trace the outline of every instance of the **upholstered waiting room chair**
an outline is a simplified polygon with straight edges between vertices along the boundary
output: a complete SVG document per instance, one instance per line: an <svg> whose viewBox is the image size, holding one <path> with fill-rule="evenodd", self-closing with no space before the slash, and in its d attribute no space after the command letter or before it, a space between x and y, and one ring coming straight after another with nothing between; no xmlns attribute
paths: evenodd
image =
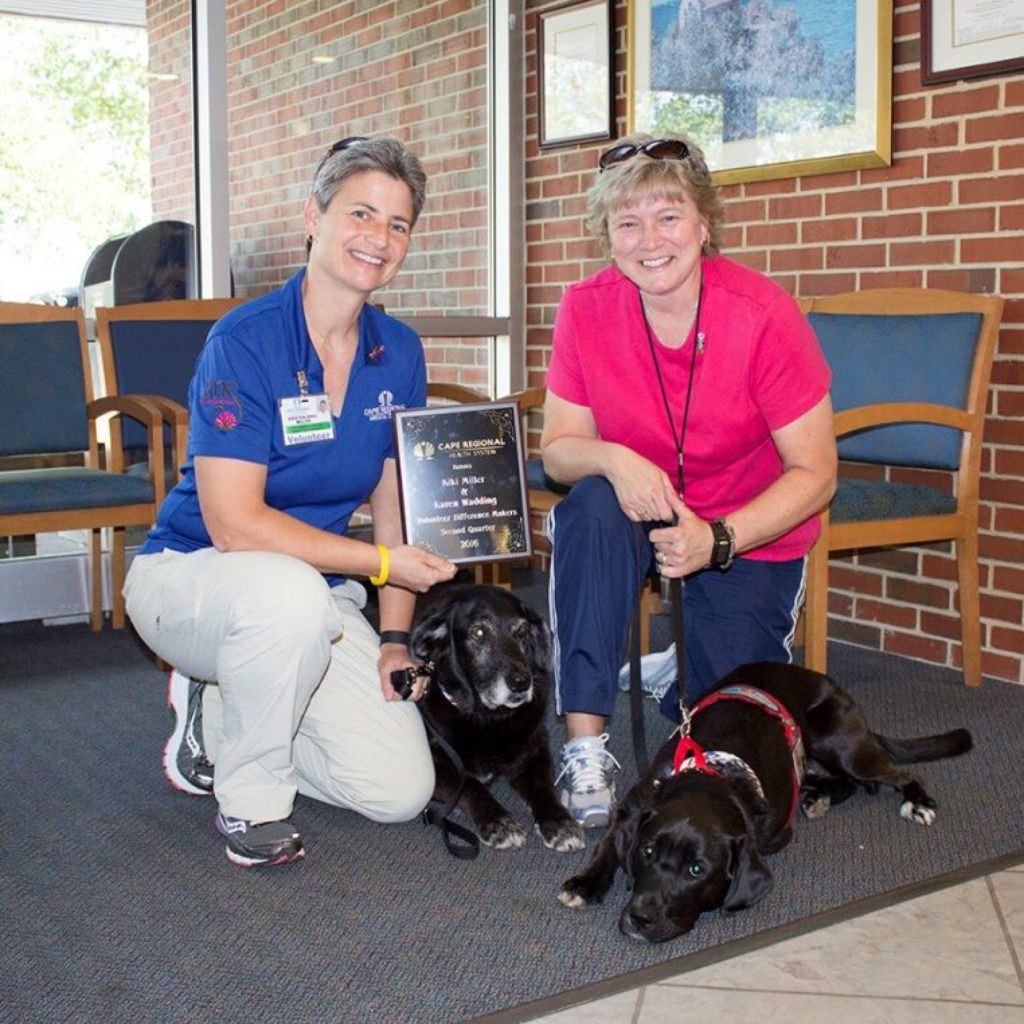
<svg viewBox="0 0 1024 1024"><path fill-rule="evenodd" d="M542 520L546 520L547 515L568 491L568 488L554 481L545 474L542 459L538 456L527 458L526 463L529 508L531 513L540 516ZM507 400L513 400L517 402L524 427L524 435L528 426L530 413L543 409L547 389L543 386L536 386L519 391L507 396Z"/></svg>
<svg viewBox="0 0 1024 1024"><path fill-rule="evenodd" d="M165 492L161 416L153 404L137 396L106 397L94 401L84 317L81 310L17 303L0 303L0 481L0 536L17 536L69 530L90 530L90 622L95 631L102 626L103 608L101 529L112 528L111 563L112 623L116 629L124 626L125 527L150 525ZM109 447L102 465L97 424L115 414L131 416L146 427L148 440L146 476L125 475L121 449Z"/></svg>
<svg viewBox="0 0 1024 1024"><path fill-rule="evenodd" d="M150 302L96 308L96 334L103 375L103 391L106 395L147 394L160 409L168 425L166 440L171 448L166 461L172 484L186 456L188 424L188 388L198 356L214 323L244 300L219 298ZM125 422L123 444L130 459L138 457L145 445L145 438L137 424ZM112 440L116 445L121 441L115 424Z"/></svg>
<svg viewBox="0 0 1024 1024"><path fill-rule="evenodd" d="M831 506L822 515L822 534L809 559L805 627L805 665L820 671L827 669L828 555L838 552L953 541L956 555L964 682L972 686L981 682L980 618L978 560L978 503L982 441L987 395L1003 304L1002 298L930 289L878 289L813 299L808 316L833 372L834 425L841 463L840 482ZM938 472L938 481L906 473L906 468ZM937 486L952 475L952 490Z"/></svg>

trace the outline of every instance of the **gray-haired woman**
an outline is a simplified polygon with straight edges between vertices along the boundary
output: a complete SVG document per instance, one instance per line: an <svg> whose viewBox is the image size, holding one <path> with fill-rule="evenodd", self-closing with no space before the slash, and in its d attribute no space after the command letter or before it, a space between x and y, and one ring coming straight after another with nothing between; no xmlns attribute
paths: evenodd
<svg viewBox="0 0 1024 1024"><path fill-rule="evenodd" d="M805 556L818 533L817 513L832 496L836 470L827 367L810 328L793 299L767 277L719 255L722 205L701 151L685 138L635 135L603 153L589 199L589 223L610 256L613 265L566 290L556 319L541 444L546 472L573 488L552 514L552 606L557 638L557 709L566 716L568 740L561 754L562 799L584 825L604 825L612 803L614 761L605 746L605 726L614 706L627 625L640 581L652 567L668 578L685 578L686 689L664 694L663 712L679 721L679 698L695 699L729 670L749 660L787 661L803 589Z"/></svg>
<svg viewBox="0 0 1024 1024"><path fill-rule="evenodd" d="M243 866L284 863L304 856L303 841L290 820L296 792L385 821L411 820L423 809L433 790L433 770L421 719L413 702L403 703L390 685L390 671L411 665L407 643L416 594L455 574L453 563L403 543L390 420L393 410L425 404L426 378L422 346L414 332L376 309L367 299L398 274L424 201L426 180L418 160L393 138L342 139L320 160L304 210L308 263L283 288L236 308L213 327L190 388L189 454L180 483L170 492L124 586L129 616L142 639L172 666L168 699L177 719L162 759L171 786L188 793L217 797L216 829L225 837L227 858ZM373 544L346 536L353 511L367 499L372 509ZM367 592L353 577L366 577L379 588L381 636L376 634L362 614Z"/></svg>

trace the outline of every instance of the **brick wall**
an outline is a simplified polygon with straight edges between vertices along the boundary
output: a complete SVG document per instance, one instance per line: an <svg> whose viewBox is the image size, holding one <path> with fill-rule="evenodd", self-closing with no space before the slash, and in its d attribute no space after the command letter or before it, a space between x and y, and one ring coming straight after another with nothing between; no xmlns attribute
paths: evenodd
<svg viewBox="0 0 1024 1024"><path fill-rule="evenodd" d="M1022 74L928 87L920 84L919 4L896 0L894 31L893 163L886 168L725 187L727 227L724 252L770 275L793 294L809 296L884 286L928 286L1002 294L1008 301L993 373L981 491L981 602L985 675L1024 683L1024 357L1024 81ZM537 61L535 12L558 4L526 2L527 363L530 385L543 383L555 310L564 285L603 266L596 243L585 234L584 197L603 143L541 151L537 148ZM958 620L955 604L955 566L949 544L833 560L829 636L945 665L959 667ZM618 133L626 127L626 1L615 2Z"/></svg>
<svg viewBox="0 0 1024 1024"><path fill-rule="evenodd" d="M195 223L193 122L192 107L191 4L185 0L147 0L147 17L150 71L168 77L167 80L153 80L150 85L150 145L152 176L153 219L171 219Z"/></svg>
<svg viewBox="0 0 1024 1024"><path fill-rule="evenodd" d="M428 198L402 272L377 298L391 312L410 315L487 313L488 189L487 3L483 0L427 0L418 4L350 0L327 5L316 0L229 0L227 7L231 260L237 295L260 295L282 283L305 259L302 208L316 164L331 143L346 136L387 132L399 136L422 160L429 179ZM152 88L154 216L193 220L191 196L182 187L183 176L192 176L189 2L185 0L148 0L147 12L154 68L181 72L179 83L155 83ZM427 345L434 377L486 388L490 377L488 346L479 339L451 339ZM313 63L312 56L334 57L330 63Z"/></svg>

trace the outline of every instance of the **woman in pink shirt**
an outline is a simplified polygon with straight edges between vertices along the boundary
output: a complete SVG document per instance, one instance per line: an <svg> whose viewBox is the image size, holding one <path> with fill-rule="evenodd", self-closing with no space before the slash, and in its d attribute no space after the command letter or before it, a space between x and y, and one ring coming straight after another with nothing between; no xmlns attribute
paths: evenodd
<svg viewBox="0 0 1024 1024"><path fill-rule="evenodd" d="M542 450L546 474L572 490L553 512L549 526L553 549L551 604L556 640L556 692L559 712L566 715L567 739L561 758L562 797L578 821L588 826L605 824L613 798L614 760L605 747L628 625L640 581L652 565L666 578L685 578L686 699L691 702L732 668L754 660L787 661L803 593L805 558L818 533L817 515L834 491L836 464L827 366L811 329L792 298L768 278L719 254L723 206L700 150L683 138L626 138L600 157L599 174L588 196L589 227L604 243L611 266L567 289L558 311L548 377ZM678 720L678 696L674 683L661 704L665 714Z"/></svg>

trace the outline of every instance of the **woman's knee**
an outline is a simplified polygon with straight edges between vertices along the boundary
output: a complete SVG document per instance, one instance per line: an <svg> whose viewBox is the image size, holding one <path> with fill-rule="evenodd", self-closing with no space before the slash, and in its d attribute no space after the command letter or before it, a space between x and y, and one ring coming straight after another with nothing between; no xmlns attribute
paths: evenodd
<svg viewBox="0 0 1024 1024"><path fill-rule="evenodd" d="M606 529L616 529L629 530L629 521L621 510L613 487L604 476L591 476L579 480L553 510L557 532L564 527L571 529L580 525L599 525Z"/></svg>
<svg viewBox="0 0 1024 1024"><path fill-rule="evenodd" d="M367 794L363 812L371 820L381 823L401 823L416 819L426 807L433 793L434 787L434 774L432 763L427 771L421 772L415 777L406 777L396 782L390 787L375 794Z"/></svg>
<svg viewBox="0 0 1024 1024"><path fill-rule="evenodd" d="M403 823L417 818L428 804L434 789L434 768L428 752L425 761L415 762L405 759L391 763L381 761L376 764L372 773L355 780L351 778L339 778L335 780L335 795L331 802L348 807L377 823Z"/></svg>

